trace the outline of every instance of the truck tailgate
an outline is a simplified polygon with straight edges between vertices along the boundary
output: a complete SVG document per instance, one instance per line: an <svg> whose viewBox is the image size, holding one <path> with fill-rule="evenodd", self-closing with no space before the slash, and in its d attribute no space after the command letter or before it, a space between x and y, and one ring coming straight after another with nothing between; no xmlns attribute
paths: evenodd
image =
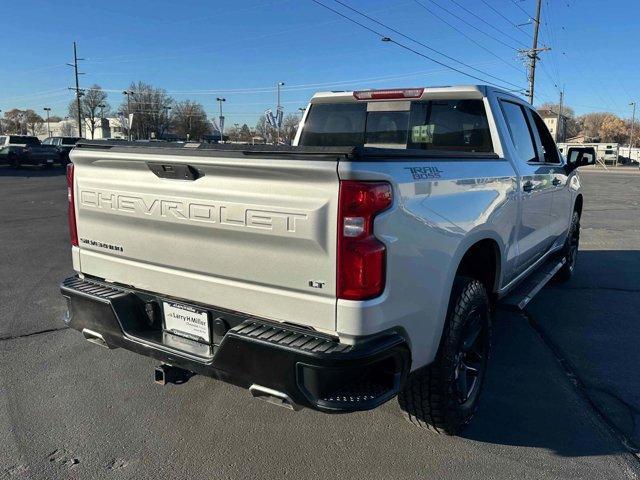
<svg viewBox="0 0 640 480"><path fill-rule="evenodd" d="M275 320L304 324L325 331L335 331L336 279L336 233L338 192L337 156L271 155L246 155L241 152L191 151L185 149L125 147L103 148L75 148L71 155L74 164L75 202L79 243L79 265L82 273L178 299L220 307Z"/></svg>

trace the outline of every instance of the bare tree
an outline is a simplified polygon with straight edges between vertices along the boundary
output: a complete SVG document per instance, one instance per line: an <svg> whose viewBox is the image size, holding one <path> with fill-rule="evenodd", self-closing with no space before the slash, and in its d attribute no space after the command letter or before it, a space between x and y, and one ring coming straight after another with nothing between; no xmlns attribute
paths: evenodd
<svg viewBox="0 0 640 480"><path fill-rule="evenodd" d="M110 107L107 101L108 94L103 91L101 87L94 84L93 86L85 90L81 98L80 105L82 118L87 131L93 140L96 128L101 124L102 116L108 113ZM76 118L77 114L77 104L74 99L68 106L68 114L70 118Z"/></svg>
<svg viewBox="0 0 640 480"><path fill-rule="evenodd" d="M283 119L280 135L281 140L286 144L290 145L295 137L300 120L299 116L292 114L287 114Z"/></svg>
<svg viewBox="0 0 640 480"><path fill-rule="evenodd" d="M4 117L3 126L5 131L10 134L21 134L24 132L23 127L25 123L25 119L26 111L15 108L5 112Z"/></svg>
<svg viewBox="0 0 640 480"><path fill-rule="evenodd" d="M77 135L77 131L76 122L72 121L64 121L61 126L60 131L61 136L73 136Z"/></svg>
<svg viewBox="0 0 640 480"><path fill-rule="evenodd" d="M600 112L595 112L589 113L580 116L576 119L581 126L583 131L586 138L592 140L600 140L600 132L602 124L605 118L609 116L615 114L610 113Z"/></svg>
<svg viewBox="0 0 640 480"><path fill-rule="evenodd" d="M630 133L627 125L624 120L621 119L615 115L609 115L603 119L599 132L601 139L601 141L608 142L624 143L628 141Z"/></svg>
<svg viewBox="0 0 640 480"><path fill-rule="evenodd" d="M173 108L172 122L174 130L180 137L192 140L202 140L205 135L211 133L211 126L207 120L207 116L202 105L196 102L186 100L176 104Z"/></svg>
<svg viewBox="0 0 640 480"><path fill-rule="evenodd" d="M258 120L255 127L256 133L260 136L265 139L268 143L272 141L276 138L276 129L270 126L267 120L265 115L261 115Z"/></svg>
<svg viewBox="0 0 640 480"><path fill-rule="evenodd" d="M128 99L125 98L120 108L126 118L131 113L133 114L132 133L135 138L149 139L154 136L159 137L163 135L168 129L170 125L169 109L174 103L173 99L167 95L166 91L152 86L143 82L132 83L127 91L131 92Z"/></svg>
<svg viewBox="0 0 640 480"><path fill-rule="evenodd" d="M240 140L245 142L250 143L252 139L252 134L249 126L245 123L241 126L239 134L240 136Z"/></svg>
<svg viewBox="0 0 640 480"><path fill-rule="evenodd" d="M27 109L24 113L25 122L26 124L28 133L34 136L41 132L42 127L44 123L44 119L34 111L31 109Z"/></svg>

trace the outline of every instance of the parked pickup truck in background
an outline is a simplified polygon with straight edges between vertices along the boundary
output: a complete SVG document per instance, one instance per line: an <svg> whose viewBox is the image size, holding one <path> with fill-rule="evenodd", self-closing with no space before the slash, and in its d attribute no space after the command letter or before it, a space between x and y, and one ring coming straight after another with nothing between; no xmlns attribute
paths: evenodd
<svg viewBox="0 0 640 480"><path fill-rule="evenodd" d="M17 168L25 164L34 165L39 165L45 167L49 167L59 160L59 153L56 147L49 145L42 145L39 139L34 136L9 135L5 136L0 136L0 161L9 163L12 167Z"/></svg>
<svg viewBox="0 0 640 480"><path fill-rule="evenodd" d="M183 380L195 372L248 388L253 395L290 408L308 407L328 413L371 409L397 396L410 422L453 435L469 422L477 407L489 355L492 310L499 302L521 309L550 278L568 279L575 268L583 199L576 167L593 162L593 150L572 149L564 162L541 118L527 103L510 93L483 86L320 93L311 99L292 147L173 144L144 145L125 142L81 141L73 151L67 173L73 266L78 275L65 280L60 288L68 303L67 324L93 342L111 348L121 347L162 361L155 373L158 383Z"/></svg>
<svg viewBox="0 0 640 480"><path fill-rule="evenodd" d="M61 165L65 165L69 163L69 154L75 145L80 139L79 137L49 137L42 141L42 145L52 145L56 147L59 153L59 157Z"/></svg>

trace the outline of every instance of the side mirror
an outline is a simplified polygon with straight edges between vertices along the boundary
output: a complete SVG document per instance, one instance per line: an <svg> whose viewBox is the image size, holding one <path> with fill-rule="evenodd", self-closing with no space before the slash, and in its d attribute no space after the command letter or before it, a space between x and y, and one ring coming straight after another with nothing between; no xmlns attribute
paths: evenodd
<svg viewBox="0 0 640 480"><path fill-rule="evenodd" d="M577 168L588 165L593 165L596 161L596 152L594 147L570 147L567 151L567 160L565 168L568 174L569 173Z"/></svg>

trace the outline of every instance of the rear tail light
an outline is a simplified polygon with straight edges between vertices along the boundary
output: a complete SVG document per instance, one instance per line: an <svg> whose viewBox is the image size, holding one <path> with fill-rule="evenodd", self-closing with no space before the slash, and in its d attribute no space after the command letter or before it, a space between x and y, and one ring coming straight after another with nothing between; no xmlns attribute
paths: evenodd
<svg viewBox="0 0 640 480"><path fill-rule="evenodd" d="M354 91L353 94L357 100L382 100L405 99L414 99L421 98L424 92L424 88L414 88L410 89L397 89L375 90Z"/></svg>
<svg viewBox="0 0 640 480"><path fill-rule="evenodd" d="M78 239L76 222L74 198L74 164L70 162L67 166L66 174L68 201L68 221L71 243L74 246L78 246Z"/></svg>
<svg viewBox="0 0 640 480"><path fill-rule="evenodd" d="M386 246L373 235L373 222L376 215L392 205L392 189L390 183L382 182L341 181L339 196L338 252L337 259L337 298L351 300L364 300L379 296L384 290L385 278Z"/></svg>

